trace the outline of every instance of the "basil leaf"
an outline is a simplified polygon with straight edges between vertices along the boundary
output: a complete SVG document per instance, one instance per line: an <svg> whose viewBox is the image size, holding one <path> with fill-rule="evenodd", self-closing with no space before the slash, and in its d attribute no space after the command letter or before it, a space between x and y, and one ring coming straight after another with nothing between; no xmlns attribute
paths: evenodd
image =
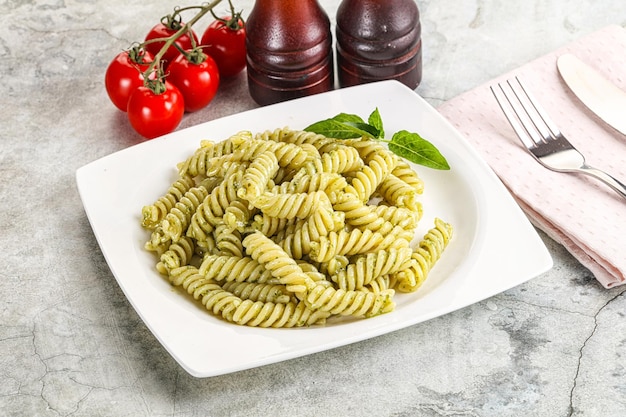
<svg viewBox="0 0 626 417"><path fill-rule="evenodd" d="M352 123L365 123L365 121L359 116L355 114L344 113L340 113L335 116L331 119L339 122Z"/></svg>
<svg viewBox="0 0 626 417"><path fill-rule="evenodd" d="M384 138L385 134L384 131L382 118L379 112L378 108L376 108L370 115L368 119L368 124L378 130L378 134L377 138Z"/></svg>
<svg viewBox="0 0 626 417"><path fill-rule="evenodd" d="M417 164L435 169L446 170L450 169L446 159L433 144L424 139L418 134L403 130L395 133L391 140L386 140L382 118L378 108L374 109L366 123L359 115L347 113L340 113L329 119L323 120L308 126L303 130L338 139L348 139L364 137L379 140L388 144L389 150L395 154Z"/></svg>
<svg viewBox="0 0 626 417"><path fill-rule="evenodd" d="M355 126L332 119L327 119L313 124L303 129L306 131L324 135L331 138L342 139L358 138L364 136L372 137L372 136L369 132L362 130Z"/></svg>
<svg viewBox="0 0 626 417"><path fill-rule="evenodd" d="M395 133L388 145L389 149L397 155L417 164L436 169L445 170L449 170L450 166L445 158L433 144L426 140L416 133L412 133L404 130Z"/></svg>
<svg viewBox="0 0 626 417"><path fill-rule="evenodd" d="M366 123L359 123L345 122L345 124L349 125L364 132L364 136L370 137L373 138L379 138L380 136L380 132L378 129L371 125Z"/></svg>

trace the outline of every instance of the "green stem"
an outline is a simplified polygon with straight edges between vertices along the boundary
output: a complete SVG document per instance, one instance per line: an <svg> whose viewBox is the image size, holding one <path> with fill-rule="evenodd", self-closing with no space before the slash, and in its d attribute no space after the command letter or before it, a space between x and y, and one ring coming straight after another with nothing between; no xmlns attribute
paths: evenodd
<svg viewBox="0 0 626 417"><path fill-rule="evenodd" d="M225 19L215 14L214 10L211 10L211 13L214 19L219 21L231 30L236 31L242 27L239 23L241 19L241 12L235 12L234 6L232 0L228 0L230 9L230 18Z"/></svg>
<svg viewBox="0 0 626 417"><path fill-rule="evenodd" d="M208 4L203 6L194 6L194 8L199 7L201 10L192 18L182 26L179 30L169 37L168 37L164 44L154 58L154 59L143 74L144 78L144 83L149 87L150 82L149 75L156 70L155 69L168 49L172 46L179 37L188 32L193 25L205 15L213 10L222 0L215 0ZM157 84L161 82L161 74L157 78ZM178 8L177 13L183 10ZM189 7L185 9L191 9Z"/></svg>
<svg viewBox="0 0 626 417"><path fill-rule="evenodd" d="M174 14L179 14L186 11L196 9L203 9L207 6L197 6L193 5L195 6L188 6L180 8L176 8L174 12Z"/></svg>

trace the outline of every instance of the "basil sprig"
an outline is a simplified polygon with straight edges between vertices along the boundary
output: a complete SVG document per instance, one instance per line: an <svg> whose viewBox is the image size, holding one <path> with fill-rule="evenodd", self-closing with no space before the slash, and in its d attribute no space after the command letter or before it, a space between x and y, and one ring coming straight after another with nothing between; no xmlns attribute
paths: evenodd
<svg viewBox="0 0 626 417"><path fill-rule="evenodd" d="M381 116L377 107L369 116L366 123L359 115L345 113L341 113L331 118L314 123L303 130L338 139L350 139L364 137L379 140L388 144L388 149L397 155L417 164L440 170L449 170L450 167L446 159L434 145L416 133L403 130L394 133L390 141L386 139Z"/></svg>

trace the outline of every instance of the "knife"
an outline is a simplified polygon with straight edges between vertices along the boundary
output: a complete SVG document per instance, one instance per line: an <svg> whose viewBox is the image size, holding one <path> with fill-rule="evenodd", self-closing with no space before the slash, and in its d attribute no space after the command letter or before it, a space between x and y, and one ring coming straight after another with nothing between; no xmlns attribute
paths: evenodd
<svg viewBox="0 0 626 417"><path fill-rule="evenodd" d="M583 104L608 124L626 136L626 92L622 90L604 77L600 73L571 54L564 54L559 57L557 61L557 67L563 79L569 87Z"/></svg>

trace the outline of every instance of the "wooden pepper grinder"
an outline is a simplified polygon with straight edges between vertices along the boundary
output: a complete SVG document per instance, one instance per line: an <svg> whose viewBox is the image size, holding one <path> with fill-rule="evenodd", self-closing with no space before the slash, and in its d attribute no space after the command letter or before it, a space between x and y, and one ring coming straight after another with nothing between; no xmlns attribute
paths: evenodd
<svg viewBox="0 0 626 417"><path fill-rule="evenodd" d="M338 8L336 16L336 42L339 86L343 87L380 80L395 79L414 89L420 84L422 76L421 29L418 6L414 0L343 0Z"/></svg>
<svg viewBox="0 0 626 417"><path fill-rule="evenodd" d="M246 21L247 41L247 71L249 92L254 100L260 105L264 105L331 90L334 85L332 35L328 16L316 0L257 0Z"/></svg>

